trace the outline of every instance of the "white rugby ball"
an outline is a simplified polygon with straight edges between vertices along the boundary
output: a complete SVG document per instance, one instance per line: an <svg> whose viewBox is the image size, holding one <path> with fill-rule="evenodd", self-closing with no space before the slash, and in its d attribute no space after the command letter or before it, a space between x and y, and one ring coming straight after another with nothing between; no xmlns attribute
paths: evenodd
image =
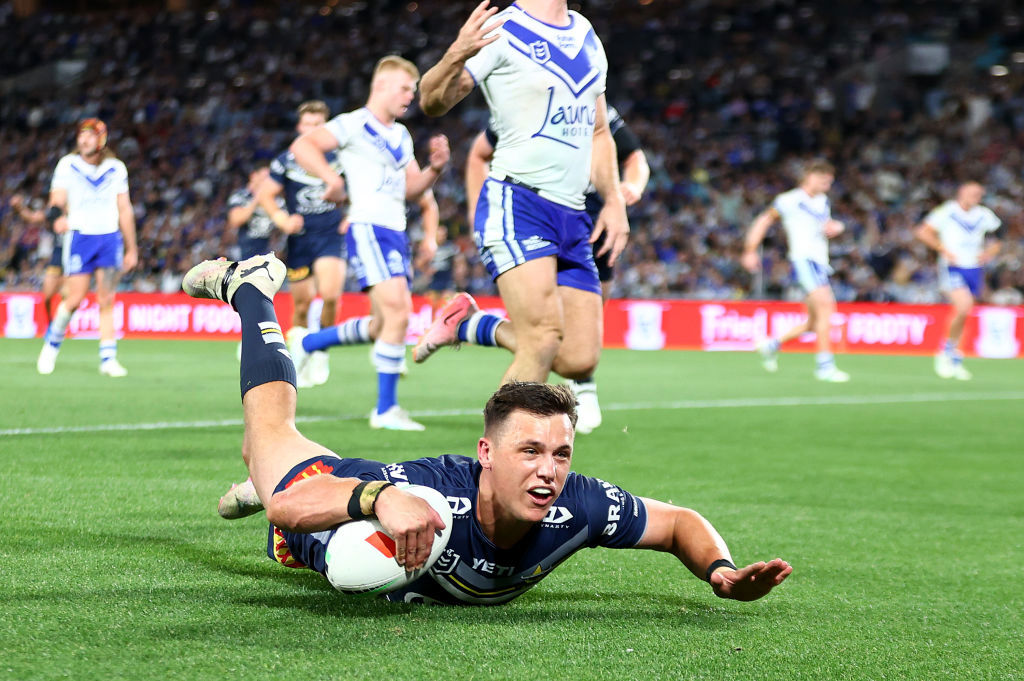
<svg viewBox="0 0 1024 681"><path fill-rule="evenodd" d="M429 559L422 568L409 572L397 563L395 541L385 531L376 518L349 521L339 526L328 540L325 559L327 565L326 576L331 585L340 592L350 594L379 594L399 589L424 575L440 556L450 537L452 526L452 513L446 498L438 491L421 485L401 484L400 489L425 499L437 512L446 526L440 535L435 535Z"/></svg>

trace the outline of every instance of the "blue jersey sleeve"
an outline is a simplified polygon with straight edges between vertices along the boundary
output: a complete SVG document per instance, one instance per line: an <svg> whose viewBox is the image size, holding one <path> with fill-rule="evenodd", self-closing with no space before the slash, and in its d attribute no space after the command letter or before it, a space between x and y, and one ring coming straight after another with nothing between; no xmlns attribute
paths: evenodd
<svg viewBox="0 0 1024 681"><path fill-rule="evenodd" d="M624 548L633 548L644 535L647 525L647 513L642 501L637 497L615 485L596 478L571 473L566 485L573 485L572 494L577 497L587 517L589 532L587 545L591 547Z"/></svg>
<svg viewBox="0 0 1024 681"><path fill-rule="evenodd" d="M286 182L287 158L288 152L284 152L275 158L271 163L269 168L270 172L270 178L280 185L284 186Z"/></svg>

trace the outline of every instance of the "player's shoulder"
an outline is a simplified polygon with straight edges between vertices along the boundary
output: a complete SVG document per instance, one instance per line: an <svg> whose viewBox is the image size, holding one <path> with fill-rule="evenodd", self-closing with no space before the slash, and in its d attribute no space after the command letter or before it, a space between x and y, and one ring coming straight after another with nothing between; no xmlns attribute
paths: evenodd
<svg viewBox="0 0 1024 681"><path fill-rule="evenodd" d="M436 457L427 457L384 465L382 470L386 479L395 483L406 482L434 487L442 491L459 489L460 490L477 488L478 462L470 457L459 455L443 455Z"/></svg>
<svg viewBox="0 0 1024 681"><path fill-rule="evenodd" d="M791 189L777 194L772 204L776 206L786 207L799 202L805 193L799 188L793 188Z"/></svg>
<svg viewBox="0 0 1024 681"><path fill-rule="evenodd" d="M77 153L70 153L63 156L59 159L56 167L59 169L63 169L68 167L72 164L75 159L80 158Z"/></svg>

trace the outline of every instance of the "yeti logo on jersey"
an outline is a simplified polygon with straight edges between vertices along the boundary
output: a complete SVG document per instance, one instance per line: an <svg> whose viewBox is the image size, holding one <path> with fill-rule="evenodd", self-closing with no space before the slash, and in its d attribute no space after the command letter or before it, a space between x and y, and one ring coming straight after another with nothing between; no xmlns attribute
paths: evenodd
<svg viewBox="0 0 1024 681"><path fill-rule="evenodd" d="M541 64L546 63L550 58L549 44L545 41L541 40L530 43L530 55L534 62Z"/></svg>
<svg viewBox="0 0 1024 681"><path fill-rule="evenodd" d="M320 184L314 185L307 185L297 191L295 197L299 213L305 215L319 214L328 212L336 209L336 204L323 200L324 187Z"/></svg>
<svg viewBox="0 0 1024 681"><path fill-rule="evenodd" d="M547 525L561 525L566 523L574 517L572 513L567 508L559 506L553 506L542 521L542 524Z"/></svg>
<svg viewBox="0 0 1024 681"><path fill-rule="evenodd" d="M453 516L460 516L468 514L472 509L472 504L469 498L461 497L448 496L446 497L452 512Z"/></svg>

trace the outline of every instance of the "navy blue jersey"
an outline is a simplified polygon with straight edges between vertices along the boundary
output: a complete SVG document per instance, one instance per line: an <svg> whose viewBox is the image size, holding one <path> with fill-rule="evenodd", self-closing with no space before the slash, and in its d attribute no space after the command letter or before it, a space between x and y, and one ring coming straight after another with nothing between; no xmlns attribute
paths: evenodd
<svg viewBox="0 0 1024 681"><path fill-rule="evenodd" d="M274 225L266 211L258 205L253 212L251 218L239 228L239 238L244 237L250 239L266 239L274 232ZM255 200L253 193L247 188L241 188L232 193L228 200L228 207L229 211L234 208L247 206ZM281 208L285 208L283 201L278 197L278 204Z"/></svg>
<svg viewBox="0 0 1024 681"><path fill-rule="evenodd" d="M447 455L391 464L361 459L318 457L296 465L275 489L275 494L298 480L317 474L330 474L337 477L412 483L432 487L446 496L453 514L453 525L448 545L428 574L385 597L393 601L491 605L507 602L525 593L577 550L596 547L633 548L642 537L647 526L647 512L640 498L599 479L570 472L563 490L544 519L510 550L497 547L485 536L477 520L475 510L481 466L475 459L463 456ZM286 532L271 526L267 555L290 567L307 566L324 575L326 546L334 532L328 531L307 534Z"/></svg>
<svg viewBox="0 0 1024 681"><path fill-rule="evenodd" d="M303 215L304 222L303 232L316 233L323 233L337 230L342 220L341 212L337 204L322 199L327 185L319 178L309 173L297 163L291 151L285 151L272 161L270 167L270 177L282 187L288 213ZM336 152L332 151L325 154L328 163L335 172L341 173L340 161Z"/></svg>

